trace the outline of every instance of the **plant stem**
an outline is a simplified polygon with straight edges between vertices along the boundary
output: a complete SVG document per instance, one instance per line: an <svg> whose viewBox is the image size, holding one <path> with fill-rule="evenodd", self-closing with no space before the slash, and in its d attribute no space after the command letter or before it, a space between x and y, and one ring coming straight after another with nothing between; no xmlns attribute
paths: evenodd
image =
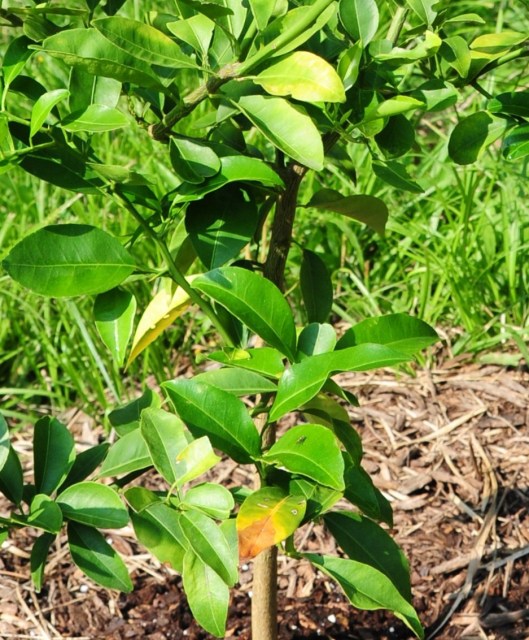
<svg viewBox="0 0 529 640"><path fill-rule="evenodd" d="M391 22L386 38L388 40L395 46L405 23L408 11L405 7L398 6Z"/></svg>

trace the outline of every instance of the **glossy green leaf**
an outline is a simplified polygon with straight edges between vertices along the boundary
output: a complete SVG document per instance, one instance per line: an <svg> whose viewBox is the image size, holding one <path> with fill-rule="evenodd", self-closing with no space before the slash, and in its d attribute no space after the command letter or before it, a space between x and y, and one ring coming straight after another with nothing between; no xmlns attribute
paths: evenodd
<svg viewBox="0 0 529 640"><path fill-rule="evenodd" d="M206 564L214 570L228 586L233 586L238 580L238 567L227 541L221 529L211 518L196 510L182 511L180 522L184 534L187 540L189 548Z"/></svg>
<svg viewBox="0 0 529 640"><path fill-rule="evenodd" d="M480 35L471 42L470 47L471 50L490 54L499 54L507 52L514 46L520 45L528 39L527 33L512 31L504 31L500 32Z"/></svg>
<svg viewBox="0 0 529 640"><path fill-rule="evenodd" d="M407 47L394 47L388 50L383 46L380 51L373 52L373 57L378 61L383 62L390 67L397 67L429 58L436 54L440 48L443 42L437 33L427 30L422 37L414 40L414 45ZM396 107L400 101L402 109L405 105L407 96L399 96L389 100L389 104L384 107L387 111L389 106ZM413 105L409 103L410 108L413 109Z"/></svg>
<svg viewBox="0 0 529 640"><path fill-rule="evenodd" d="M25 36L20 36L11 40L4 54L2 62L2 70L4 93L9 86L21 72L29 58L34 52L28 47L34 43Z"/></svg>
<svg viewBox="0 0 529 640"><path fill-rule="evenodd" d="M226 348L222 351L214 352L208 356L210 359L225 365L255 372L271 378L277 378L283 373L284 369L283 357L281 353L275 349L268 347L262 347L255 349L250 349Z"/></svg>
<svg viewBox="0 0 529 640"><path fill-rule="evenodd" d="M0 473L6 462L9 455L10 447L10 442L9 429L7 423L1 413L0 416Z"/></svg>
<svg viewBox="0 0 529 640"><path fill-rule="evenodd" d="M398 189L415 193L423 193L424 189L410 177L405 166L393 161L389 161L385 163L373 161L372 168L375 175L388 184Z"/></svg>
<svg viewBox="0 0 529 640"><path fill-rule="evenodd" d="M80 66L72 67L70 72L69 87L70 94L69 103L70 112L82 112L91 104L105 105L111 107L116 107L120 99L122 86L121 82L112 78L108 78L103 76L94 76L85 72Z"/></svg>
<svg viewBox="0 0 529 640"><path fill-rule="evenodd" d="M381 118L385 118L416 110L424 107L424 102L410 96L399 95L393 98L389 98L377 104L373 104L373 106L367 110L361 123L368 123Z"/></svg>
<svg viewBox="0 0 529 640"><path fill-rule="evenodd" d="M293 534L302 521L305 513L306 505L305 499L298 495L290 495L278 487L263 487L250 494L243 502L238 513L236 520L239 544L239 551L241 559L252 559L262 551L284 540L289 536Z"/></svg>
<svg viewBox="0 0 529 640"><path fill-rule="evenodd" d="M362 42L358 42L342 53L338 61L337 71L342 81L345 91L347 91L356 84L360 71L360 67L363 51Z"/></svg>
<svg viewBox="0 0 529 640"><path fill-rule="evenodd" d="M319 255L312 251L304 249L303 252L300 274L300 284L303 300L309 323L323 323L327 320L332 308L333 298L333 288L331 278L329 272L325 263Z"/></svg>
<svg viewBox="0 0 529 640"><path fill-rule="evenodd" d="M468 43L463 37L457 35L444 39L439 51L441 56L458 74L461 78L465 78L468 76L471 64L471 55Z"/></svg>
<svg viewBox="0 0 529 640"><path fill-rule="evenodd" d="M84 111L73 113L63 120L61 125L63 129L72 132L84 132L95 133L115 130L129 126L131 123L130 119L117 108L96 104L90 104Z"/></svg>
<svg viewBox="0 0 529 640"><path fill-rule="evenodd" d="M116 551L106 541L103 535L94 528L70 521L68 528L68 542L71 555L74 562L86 575L97 583L107 588L116 589L128 593L133 590L133 585L124 562Z"/></svg>
<svg viewBox="0 0 529 640"><path fill-rule="evenodd" d="M116 492L108 486L90 481L86 481L70 486L57 497L57 503L60 507L65 517L76 522L99 528L121 528L128 524L129 519L127 510Z"/></svg>
<svg viewBox="0 0 529 640"><path fill-rule="evenodd" d="M180 524L181 516L179 512L160 502L154 502L138 513L131 512L131 519L137 539L161 562L167 563L178 572L182 572L184 555L188 545ZM125 491L127 501L134 490Z"/></svg>
<svg viewBox="0 0 529 640"><path fill-rule="evenodd" d="M136 299L130 292L117 288L97 296L94 305L94 316L97 329L101 338L111 353L115 362L121 367L124 362L129 341L133 331L136 308Z"/></svg>
<svg viewBox="0 0 529 640"><path fill-rule="evenodd" d="M230 393L205 383L192 380L179 379L167 382L162 385L178 413L195 437L208 436L212 444L226 453L236 461L242 463L247 463L260 455L260 436L243 403Z"/></svg>
<svg viewBox="0 0 529 640"><path fill-rule="evenodd" d="M205 473L220 461L220 457L215 454L208 437L204 436L190 442L176 457L176 481L180 486L194 479Z"/></svg>
<svg viewBox="0 0 529 640"><path fill-rule="evenodd" d="M334 579L338 582L353 605L360 609L370 610L387 609L391 611L411 629L418 638L424 638L424 632L414 608L399 592L388 577L371 566L360 562L329 556L324 556L313 554L302 554L320 570Z"/></svg>
<svg viewBox="0 0 529 640"><path fill-rule="evenodd" d="M439 338L435 330L422 320L405 314L400 313L376 317L366 319L347 330L337 343L337 350L365 343L373 343L386 345L409 356L415 355L425 348L437 342Z"/></svg>
<svg viewBox="0 0 529 640"><path fill-rule="evenodd" d="M275 421L285 414L302 406L311 400L321 389L329 376L342 371L363 371L397 364L409 360L409 356L384 345L376 344L361 344L356 346L338 351L308 357L286 370L279 382L277 396L270 412L270 420Z"/></svg>
<svg viewBox="0 0 529 640"><path fill-rule="evenodd" d="M308 522L315 519L322 514L333 507L342 496L342 492L326 487L304 478L297 477L290 480L288 487L289 494L302 496L306 501L306 508L304 517L301 524Z"/></svg>
<svg viewBox="0 0 529 640"><path fill-rule="evenodd" d="M178 416L157 408L147 408L142 411L140 422L140 431L149 451L153 464L158 471L170 485L174 484L180 475L177 463L177 457L185 448L188 444L185 426Z"/></svg>
<svg viewBox="0 0 529 640"><path fill-rule="evenodd" d="M298 338L298 356L302 357L316 355L333 351L336 344L336 333L333 327L329 324L311 323L303 329Z"/></svg>
<svg viewBox="0 0 529 640"><path fill-rule="evenodd" d="M212 269L223 266L228 261L238 256L240 252L251 240L256 230L259 220L257 207L254 201L248 199L244 191L231 185L206 195L203 199L190 203L186 211L186 228L198 256L207 269Z"/></svg>
<svg viewBox="0 0 529 640"><path fill-rule="evenodd" d="M174 200L175 204L196 200L233 182L257 182L266 187L283 187L284 183L278 174L265 162L257 158L248 157L241 155L233 155L220 158L221 164L221 169L215 176L206 180L199 185L184 183L177 190Z"/></svg>
<svg viewBox="0 0 529 640"><path fill-rule="evenodd" d="M346 511L328 512L324 517L325 524L332 535L350 559L369 565L386 575L397 588L402 596L409 602L412 598L408 563L403 552L388 533L373 521L359 514Z"/></svg>
<svg viewBox="0 0 529 640"><path fill-rule="evenodd" d="M74 440L67 427L54 418L45 417L38 420L34 427L33 440L35 486L38 493L50 495L60 486L67 476L75 460L75 447Z"/></svg>
<svg viewBox="0 0 529 640"><path fill-rule="evenodd" d="M453 130L450 136L448 148L449 154L452 160L458 164L463 165L470 164L477 160L487 147L494 142L504 134L508 126L508 122L506 119L495 117L484 111L480 111L469 116L460 121Z"/></svg>
<svg viewBox="0 0 529 640"><path fill-rule="evenodd" d="M234 499L230 491L221 485L212 483L203 483L194 486L187 490L181 503L183 507L188 507L196 509L213 518L219 520L224 520L228 518L234 507Z"/></svg>
<svg viewBox="0 0 529 640"><path fill-rule="evenodd" d="M172 136L170 142L170 154L171 162L176 174L182 181L194 184L200 184L206 179L215 175L221 170L221 161L219 157L212 148L203 143L179 136Z"/></svg>
<svg viewBox="0 0 529 640"><path fill-rule="evenodd" d="M426 111L431 112L442 111L453 106L458 102L459 94L455 86L448 82L433 79L426 82L421 85L412 93L412 97L417 99L424 103L424 107Z"/></svg>
<svg viewBox="0 0 529 640"><path fill-rule="evenodd" d="M523 158L529 155L529 125L521 125L512 129L510 133L504 138L502 149L503 155L509 160L515 160Z"/></svg>
<svg viewBox="0 0 529 640"><path fill-rule="evenodd" d="M34 588L37 593L40 593L42 587L46 562L49 552L49 550L56 537L55 535L48 533L44 533L36 539L33 545L30 558L30 563L31 577Z"/></svg>
<svg viewBox="0 0 529 640"><path fill-rule="evenodd" d="M3 466L0 470L0 491L8 500L19 506L23 497L24 484L22 468L19 457L14 449L11 445Z"/></svg>
<svg viewBox="0 0 529 640"><path fill-rule="evenodd" d="M323 168L324 152L321 136L312 120L301 107L295 106L283 98L254 95L256 96L242 96L235 105L272 144L287 155L301 164L318 171Z"/></svg>
<svg viewBox="0 0 529 640"><path fill-rule="evenodd" d="M264 393L274 393L277 389L276 384L267 378L253 371L243 371L237 368L223 367L225 368L214 369L206 371L194 376L195 380L214 386L229 392L236 396L254 395Z"/></svg>
<svg viewBox="0 0 529 640"><path fill-rule="evenodd" d="M31 502L29 513L27 517L27 524L44 530L50 533L55 534L59 532L63 523L63 516L60 507L51 499L46 495L37 493Z"/></svg>
<svg viewBox="0 0 529 640"><path fill-rule="evenodd" d="M379 18L379 11L375 0L341 0L339 7L339 15L341 23L349 35L356 41L361 41L365 48L375 35L378 28Z"/></svg>
<svg viewBox="0 0 529 640"><path fill-rule="evenodd" d="M437 10L434 8L437 3L437 0L406 0L407 3L415 13L422 21L424 23L428 25L432 24L437 14Z"/></svg>
<svg viewBox="0 0 529 640"><path fill-rule="evenodd" d="M95 28L85 29L78 28L62 31L46 39L42 44L43 49L46 53L62 60L69 66L76 67L93 76L102 76L112 78L122 83L129 82L148 88L163 90L165 85L172 81L171 76L167 81L157 76L150 65L136 58L113 44L102 35Z"/></svg>
<svg viewBox="0 0 529 640"><path fill-rule="evenodd" d="M345 102L345 91L342 81L332 66L321 57L307 51L296 51L283 59L279 62L266 67L262 72L252 79L254 83L259 85L269 94L275 96L290 96L297 100L310 103L327 102Z"/></svg>
<svg viewBox="0 0 529 640"><path fill-rule="evenodd" d="M230 596L228 584L200 557L194 551L188 550L184 556L183 567L183 585L192 614L198 623L209 633L216 637L221 638L225 636L226 624Z"/></svg>
<svg viewBox="0 0 529 640"><path fill-rule="evenodd" d="M384 234L385 228L389 214L387 206L381 199L373 196L364 195L342 196L339 192L325 188L316 192L306 206L318 209L329 210L354 219L363 223L382 235Z"/></svg>
<svg viewBox="0 0 529 640"><path fill-rule="evenodd" d="M167 29L180 40L188 44L201 54L202 58L206 58L214 31L215 25L214 21L209 18L206 15L198 14L193 16L173 22L166 23Z"/></svg>
<svg viewBox="0 0 529 640"><path fill-rule="evenodd" d="M77 454L76 458L65 480L60 487L63 490L69 486L85 480L103 461L107 455L110 445L107 441L103 443L93 446Z"/></svg>
<svg viewBox="0 0 529 640"><path fill-rule="evenodd" d="M267 25L274 12L275 7L277 3L277 0L249 0L250 9L253 15L259 31L263 31Z"/></svg>
<svg viewBox="0 0 529 640"><path fill-rule="evenodd" d="M153 462L146 443L139 429L134 429L121 437L115 442L111 446L97 477L113 477L130 473L151 467Z"/></svg>
<svg viewBox="0 0 529 640"><path fill-rule="evenodd" d="M88 164L69 148L61 147L62 148L52 147L38 150L35 154L31 153L24 156L19 165L28 173L43 181L62 188L81 193L94 194L104 183L89 168Z"/></svg>
<svg viewBox="0 0 529 640"><path fill-rule="evenodd" d="M46 93L41 96L34 105L31 113L30 136L33 137L42 127L49 115L56 105L67 98L70 94L68 90L64 89L58 89Z"/></svg>
<svg viewBox="0 0 529 640"><path fill-rule="evenodd" d="M487 102L487 109L492 113L501 113L509 115L519 116L525 118L529 118L529 91L525 90L520 91L515 91L498 94Z"/></svg>
<svg viewBox="0 0 529 640"><path fill-rule="evenodd" d="M268 280L257 274L248 270L236 267L224 267L209 272L198 277L193 281L192 286L207 295L226 308L246 326L268 343L286 355L289 359L293 359L296 346L296 334L294 322L290 308L280 290Z"/></svg>
<svg viewBox="0 0 529 640"><path fill-rule="evenodd" d="M343 474L344 468L343 459L338 442L333 432L324 426L312 424L313 425L300 425L289 429L263 456L266 461L281 465L290 472L305 476L323 485L341 492L344 488Z"/></svg>
<svg viewBox="0 0 529 640"><path fill-rule="evenodd" d="M109 422L119 435L122 436L135 429L139 428L141 414L142 410L148 407L160 408L161 404L161 399L157 394L147 387L140 397L110 412L108 415Z"/></svg>
<svg viewBox="0 0 529 640"><path fill-rule="evenodd" d="M346 465L344 477L346 486L344 496L349 502L362 510L366 515L375 520L387 523L391 528L393 525L393 517L391 505L378 489L374 485L372 480L368 473L361 467L346 461Z"/></svg>
<svg viewBox="0 0 529 640"><path fill-rule="evenodd" d="M176 69L181 69L185 68L196 69L197 65L193 60L184 55L180 47L170 38L157 29L142 22L122 17L110 17L95 20L91 23L105 38L127 53L149 64Z"/></svg>
<svg viewBox="0 0 529 640"><path fill-rule="evenodd" d="M386 125L382 131L375 136L375 141L384 154L391 157L398 157L403 155L410 150L415 141L415 129L408 119L402 115L396 115L389 118Z"/></svg>
<svg viewBox="0 0 529 640"><path fill-rule="evenodd" d="M11 277L24 286L42 295L58 297L95 294L110 290L119 284L131 274L134 268L134 263L132 258L117 239L98 228L87 225L73 224L60 224L47 226L27 236L14 247L2 264Z"/></svg>

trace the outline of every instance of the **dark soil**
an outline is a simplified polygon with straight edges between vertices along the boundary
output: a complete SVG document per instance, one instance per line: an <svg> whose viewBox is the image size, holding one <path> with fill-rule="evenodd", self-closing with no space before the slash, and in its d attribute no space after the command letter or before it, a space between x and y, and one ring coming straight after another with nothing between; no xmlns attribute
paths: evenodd
<svg viewBox="0 0 529 640"><path fill-rule="evenodd" d="M529 639L529 377L526 372L491 366L464 365L461 361L450 361L431 371L418 371L415 377L397 377L389 372L349 376L344 379L361 400L361 409L352 409L352 418L362 435L365 449L365 466L393 506L395 517L394 534L410 559L415 605L431 639ZM177 574L153 560L135 541L132 529L108 532L114 546L123 553L136 583L130 596L97 588L72 565L63 539L53 551L43 591L36 595L29 579L29 552L33 538L31 530L15 534L3 545L0 557L0 638L171 639L210 639L192 620ZM358 612L350 607L338 587L307 564L284 558L280 562L279 634L281 639L324 638L362 640L404 640L412 636L389 612ZM234 590L226 637L250 639L251 564L241 566L240 585ZM300 541L305 549L335 553L334 544L318 526L300 531ZM86 416L68 416L79 442L92 443L96 433ZM224 464L219 473L237 483L249 482L247 470ZM14 446L30 462L30 436L21 432ZM0 515L6 506L0 502Z"/></svg>

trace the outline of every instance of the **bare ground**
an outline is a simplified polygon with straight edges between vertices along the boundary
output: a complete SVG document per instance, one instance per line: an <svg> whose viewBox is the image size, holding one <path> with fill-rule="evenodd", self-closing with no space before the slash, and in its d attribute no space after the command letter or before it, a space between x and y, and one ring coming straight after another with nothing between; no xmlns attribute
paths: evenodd
<svg viewBox="0 0 529 640"><path fill-rule="evenodd" d="M382 372L344 377L349 387L360 399L362 408L352 410L352 417L364 440L365 466L395 508L394 534L410 559L415 605L431 639L529 639L529 376L526 371L471 365L453 359L430 371L418 371L414 377ZM135 591L128 596L93 586L71 563L63 539L53 551L43 591L36 595L29 579L29 555L33 532L19 532L3 545L0 555L0 638L104 638L108 640L210 638L193 623L177 574L156 562L135 543L132 529L108 532L115 547L124 554L135 579ZM323 638L362 640L405 640L411 635L387 612L359 612L349 607L339 590L326 578L314 572L310 565L282 558L280 565L280 639ZM241 582L234 592L226 637L249 638L249 614L251 591L251 565L241 567ZM317 527L308 527L300 533L305 549L333 552L333 542ZM85 416L71 414L68 418L80 443L93 444L97 432ZM249 482L247 470L224 464L219 473L236 483ZM21 431L14 445L30 463L30 435ZM0 503L0 514L7 505Z"/></svg>

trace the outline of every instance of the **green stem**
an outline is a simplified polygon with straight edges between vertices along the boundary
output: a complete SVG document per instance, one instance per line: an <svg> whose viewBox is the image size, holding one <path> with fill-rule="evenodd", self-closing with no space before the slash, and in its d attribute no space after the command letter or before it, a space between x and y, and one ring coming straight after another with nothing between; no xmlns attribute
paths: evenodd
<svg viewBox="0 0 529 640"><path fill-rule="evenodd" d="M177 267L166 244L156 233L128 199L122 194L118 192L113 192L114 200L120 205L124 206L139 224L142 228L147 236L158 246L163 256L169 274L175 283L183 289L189 297L193 303L197 305L210 320L217 330L224 341L226 345L233 346L233 343L228 333L211 305L198 294L196 290L192 288L181 271Z"/></svg>

